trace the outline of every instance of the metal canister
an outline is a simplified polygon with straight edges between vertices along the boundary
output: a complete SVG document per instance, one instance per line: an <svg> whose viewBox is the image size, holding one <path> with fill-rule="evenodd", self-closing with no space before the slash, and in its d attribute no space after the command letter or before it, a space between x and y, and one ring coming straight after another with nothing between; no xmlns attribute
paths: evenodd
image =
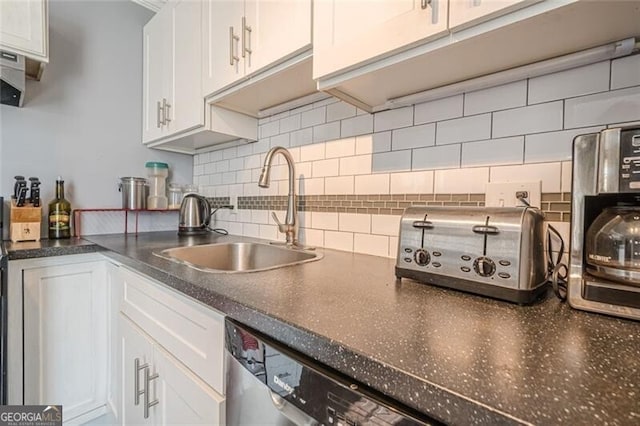
<svg viewBox="0 0 640 426"><path fill-rule="evenodd" d="M119 190L122 194L122 208L132 210L139 210L146 209L146 204L148 187L146 179L138 177L122 177L119 186Z"/></svg>

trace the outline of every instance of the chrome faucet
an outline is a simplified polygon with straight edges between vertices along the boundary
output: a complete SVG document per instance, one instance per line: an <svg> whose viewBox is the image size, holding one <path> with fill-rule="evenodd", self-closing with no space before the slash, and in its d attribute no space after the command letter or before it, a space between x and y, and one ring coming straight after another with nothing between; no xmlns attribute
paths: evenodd
<svg viewBox="0 0 640 426"><path fill-rule="evenodd" d="M289 186L287 202L287 209L284 224L279 220L275 212L272 212L272 217L277 224L279 231L285 234L286 238L286 245L301 248L307 248L298 242L298 224L297 203L295 191L295 167L293 158L288 150L284 147L276 146L269 150L266 156L258 184L261 188L268 188L270 185L270 174L273 157L278 153L283 155L288 165L288 172Z"/></svg>

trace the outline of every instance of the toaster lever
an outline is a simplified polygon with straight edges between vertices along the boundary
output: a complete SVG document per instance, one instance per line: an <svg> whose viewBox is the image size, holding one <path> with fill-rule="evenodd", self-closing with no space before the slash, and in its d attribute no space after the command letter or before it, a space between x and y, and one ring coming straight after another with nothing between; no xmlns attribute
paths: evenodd
<svg viewBox="0 0 640 426"><path fill-rule="evenodd" d="M495 235L499 233L499 231L497 227L489 225L477 225L473 226L472 231L475 233L487 235Z"/></svg>
<svg viewBox="0 0 640 426"><path fill-rule="evenodd" d="M424 220L422 221L414 221L412 225L414 228L423 229L431 229L434 227L432 222Z"/></svg>

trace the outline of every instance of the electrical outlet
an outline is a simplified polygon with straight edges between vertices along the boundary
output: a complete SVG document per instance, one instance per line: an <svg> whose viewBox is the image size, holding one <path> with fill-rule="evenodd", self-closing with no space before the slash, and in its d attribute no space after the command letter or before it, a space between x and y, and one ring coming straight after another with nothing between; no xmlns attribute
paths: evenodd
<svg viewBox="0 0 640 426"><path fill-rule="evenodd" d="M238 206L237 205L237 195L232 195L228 198L230 199L229 203L232 208L230 211L231 216L232 215L236 215L237 213Z"/></svg>
<svg viewBox="0 0 640 426"><path fill-rule="evenodd" d="M541 202L541 181L534 181L532 182L505 182L487 183L486 188L485 206L490 207L507 207L524 206L527 205L518 198L521 197L532 206L540 208Z"/></svg>

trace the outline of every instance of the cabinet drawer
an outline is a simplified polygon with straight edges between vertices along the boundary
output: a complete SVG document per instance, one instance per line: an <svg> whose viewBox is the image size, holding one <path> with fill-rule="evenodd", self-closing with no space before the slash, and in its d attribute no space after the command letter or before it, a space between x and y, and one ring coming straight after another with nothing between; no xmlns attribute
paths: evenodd
<svg viewBox="0 0 640 426"><path fill-rule="evenodd" d="M120 310L170 353L200 377L218 392L224 394L224 372L223 368L224 340L224 317L211 309L205 308L147 278L127 269L123 268L122 272L123 284Z"/></svg>

